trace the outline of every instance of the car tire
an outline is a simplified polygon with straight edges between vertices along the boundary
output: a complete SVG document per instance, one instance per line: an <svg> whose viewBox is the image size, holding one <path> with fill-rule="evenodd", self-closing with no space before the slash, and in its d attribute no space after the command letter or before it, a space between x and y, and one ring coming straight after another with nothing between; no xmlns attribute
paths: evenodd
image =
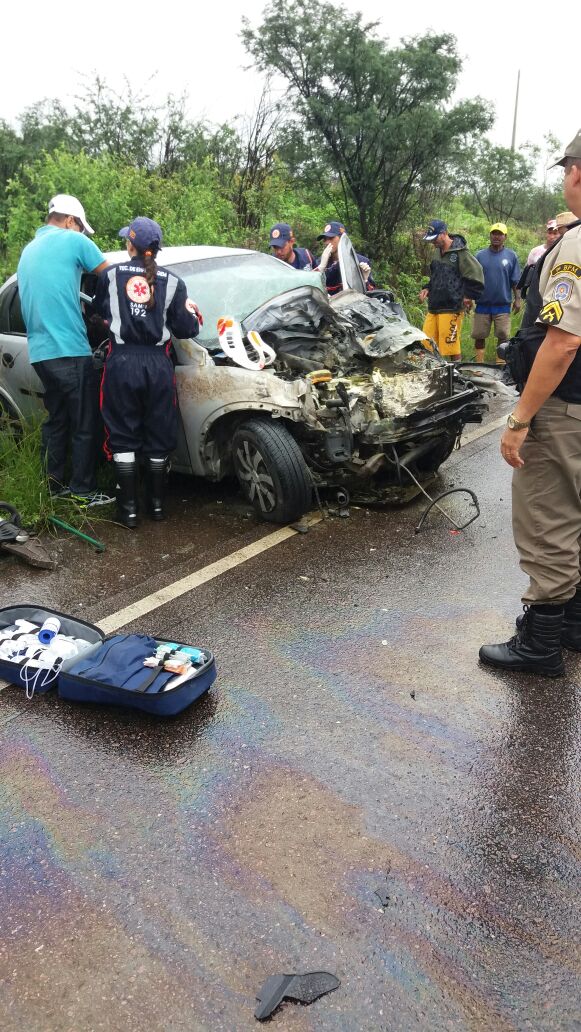
<svg viewBox="0 0 581 1032"><path fill-rule="evenodd" d="M283 524L298 520L310 507L312 490L310 473L297 443L285 426L254 418L242 424L235 431L232 443L232 456L234 469L245 496L261 519L270 522Z"/></svg>

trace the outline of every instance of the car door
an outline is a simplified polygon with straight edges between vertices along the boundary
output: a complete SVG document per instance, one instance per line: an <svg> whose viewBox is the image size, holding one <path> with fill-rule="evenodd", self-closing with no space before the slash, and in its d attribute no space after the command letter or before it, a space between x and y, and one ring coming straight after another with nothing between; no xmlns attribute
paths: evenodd
<svg viewBox="0 0 581 1032"><path fill-rule="evenodd" d="M42 401L43 387L37 375L29 362L26 329L22 316L17 283L15 277L6 283L0 292L0 401L11 414L20 418L29 419L42 410Z"/></svg>
<svg viewBox="0 0 581 1032"><path fill-rule="evenodd" d="M351 289L361 293L366 293L366 287L355 251L348 235L344 234L340 238L338 250L338 257L340 268L343 290Z"/></svg>

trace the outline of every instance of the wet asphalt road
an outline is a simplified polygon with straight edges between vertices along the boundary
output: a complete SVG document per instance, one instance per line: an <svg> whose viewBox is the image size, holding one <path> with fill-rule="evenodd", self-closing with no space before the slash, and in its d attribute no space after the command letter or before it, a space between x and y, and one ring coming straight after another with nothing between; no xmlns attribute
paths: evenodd
<svg viewBox="0 0 581 1032"><path fill-rule="evenodd" d="M478 493L482 516L460 535L433 512L420 536L413 533L424 503L391 512L352 508L349 519L331 518L143 617L130 629L213 647L220 673L208 696L178 718L167 720L59 701L52 693L27 702L13 686L0 692L0 1028L32 1032L244 1030L254 1028L255 991L273 973L324 969L338 975L341 987L307 1008L288 1003L272 1018L272 1027L287 1030L491 1030L580 1030L579 859L580 657L567 653L567 677L556 682L501 674L477 666L478 645L510 635L524 581L517 567L510 530L509 473L497 457L498 431L454 453L440 486L468 486ZM0 563L5 604L33 600L95 621L272 531L255 523L231 489L174 481L171 521L133 534L111 524L94 525L108 545L104 555L65 537L54 544L62 563L55 573L30 571L11 558ZM452 495L450 510L460 517L468 507ZM390 894L386 909L374 893L380 886Z"/></svg>

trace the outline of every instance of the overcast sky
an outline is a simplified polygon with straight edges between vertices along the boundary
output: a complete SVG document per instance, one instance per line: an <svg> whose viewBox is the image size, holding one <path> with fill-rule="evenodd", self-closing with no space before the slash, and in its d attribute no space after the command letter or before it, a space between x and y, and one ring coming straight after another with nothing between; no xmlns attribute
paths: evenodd
<svg viewBox="0 0 581 1032"><path fill-rule="evenodd" d="M82 6L69 0L54 0L38 17L26 3L10 4L3 16L3 42L0 66L0 117L12 123L25 107L46 97L59 97L67 106L83 89L83 77L101 76L115 89L122 88L124 72L134 88L156 73L146 92L157 101L169 94L187 92L189 116L220 123L251 112L262 87L260 77L247 69L249 62L239 38L242 11L257 25L265 0L182 4L145 1ZM401 38L431 30L455 34L464 66L456 99L480 95L495 104L497 120L491 135L493 141L510 147L517 73L520 67L521 77L517 146L529 140L542 145L544 134L550 131L565 145L581 126L581 106L578 102L579 76L577 55L581 24L581 4L568 4L552 25L546 12L535 22L533 3L492 0L487 3L428 0L385 5L346 0L345 7L381 22L381 33L395 45Z"/></svg>

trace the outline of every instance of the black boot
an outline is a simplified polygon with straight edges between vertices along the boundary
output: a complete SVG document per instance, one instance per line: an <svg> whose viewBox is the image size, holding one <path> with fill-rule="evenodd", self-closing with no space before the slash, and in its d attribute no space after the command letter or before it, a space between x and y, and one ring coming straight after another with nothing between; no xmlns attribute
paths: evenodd
<svg viewBox="0 0 581 1032"><path fill-rule="evenodd" d="M561 634L564 616L564 606L543 606L542 609L551 612L541 612L539 607L531 606L524 614L517 635L505 643L481 646L479 657L483 663L499 668L517 672L530 672L552 677L560 676L565 672L561 647Z"/></svg>
<svg viewBox="0 0 581 1032"><path fill-rule="evenodd" d="M146 461L147 479L146 478L147 488L147 506L152 519L157 521L165 519L163 507L165 488L165 481L167 458L156 458L148 457Z"/></svg>
<svg viewBox="0 0 581 1032"><path fill-rule="evenodd" d="M135 529L137 525L137 461L115 461L116 483L117 517L120 522L130 529Z"/></svg>
<svg viewBox="0 0 581 1032"><path fill-rule="evenodd" d="M564 616L561 634L561 645L566 648L573 651L581 652L581 587L578 587L575 595L564 605ZM517 631L520 631L524 618L524 614L517 617L516 622Z"/></svg>

